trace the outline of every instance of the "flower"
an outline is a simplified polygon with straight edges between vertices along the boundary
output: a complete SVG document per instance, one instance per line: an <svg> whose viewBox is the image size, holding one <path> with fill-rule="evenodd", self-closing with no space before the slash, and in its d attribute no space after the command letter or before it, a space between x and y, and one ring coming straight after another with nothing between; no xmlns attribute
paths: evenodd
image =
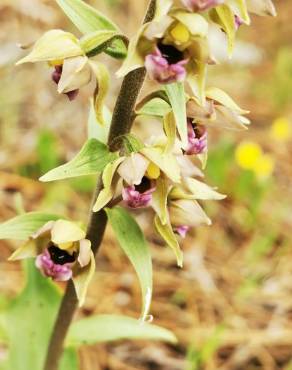
<svg viewBox="0 0 292 370"><path fill-rule="evenodd" d="M187 114L188 118L193 120L197 125L210 126L220 128L237 129L246 129L246 127L250 122L244 115L250 112L241 108L240 108L230 96L224 91L218 88L211 87L206 89L205 93L206 97L206 101L203 104L196 95L192 97L187 101Z"/></svg>
<svg viewBox="0 0 292 370"><path fill-rule="evenodd" d="M95 261L93 253L91 249L91 242L85 238L85 232L78 226L75 223L62 219L54 221L49 221L46 223L31 236L27 242L19 248L10 256L9 260L16 260L31 257L36 257L35 264L44 276L49 277L56 281L67 281L72 278L75 286L76 292L80 305L82 305L84 301L88 285L95 271Z"/></svg>
<svg viewBox="0 0 292 370"><path fill-rule="evenodd" d="M149 76L151 79L163 84L183 81L190 75L195 75L201 72L201 64L211 63L212 59L209 54L209 47L207 39L208 35L208 22L201 15L182 9L169 9L169 1L157 7L157 13L152 21L143 25L138 34L130 41L128 54L117 74L119 78L139 67L145 66Z"/></svg>
<svg viewBox="0 0 292 370"><path fill-rule="evenodd" d="M235 158L237 163L241 168L253 170L260 157L262 156L262 150L260 146L257 143L245 141L245 142L240 143L235 152Z"/></svg>
<svg viewBox="0 0 292 370"><path fill-rule="evenodd" d="M120 179L122 180L122 196L126 204L130 206L136 208L148 205L148 201L150 202L155 189L157 180L162 177L166 177L175 182L180 182L180 169L175 157L172 153L164 153L164 148L154 145L142 147L139 152L133 152L129 155L125 157L121 157L106 166L103 172L102 179L104 187L98 196L92 211L96 212L103 208L114 196Z"/></svg>
<svg viewBox="0 0 292 370"><path fill-rule="evenodd" d="M31 52L17 63L16 65L29 62L46 62L55 69L52 73L52 80L57 84L58 93L67 95L70 101L71 100L75 99L78 93L78 90L89 83L92 77L92 67L80 44L78 39L70 33L59 30L52 30L45 33L35 44Z"/></svg>
<svg viewBox="0 0 292 370"><path fill-rule="evenodd" d="M216 6L224 3L224 0L182 0L182 3L189 9L193 11L204 11Z"/></svg>
<svg viewBox="0 0 292 370"><path fill-rule="evenodd" d="M257 178L261 180L268 178L273 172L275 163L273 158L271 155L263 153L262 149L257 143L251 142L243 142L236 148L235 155L236 161L239 166L244 169L253 171Z"/></svg>
<svg viewBox="0 0 292 370"><path fill-rule="evenodd" d="M188 60L180 60L177 62L171 60L170 56L166 53L162 54L161 50L157 47L153 53L147 55L145 59L145 66L150 78L162 84L174 82L180 82L184 80L186 75L186 71L185 66ZM163 50L173 48L170 46L166 46L160 49Z"/></svg>
<svg viewBox="0 0 292 370"><path fill-rule="evenodd" d="M207 147L207 135L206 128L203 126L193 126L191 120L188 120L188 145L185 152L187 155L200 154L201 154L206 151Z"/></svg>
<svg viewBox="0 0 292 370"><path fill-rule="evenodd" d="M275 120L271 126L270 133L272 139L282 142L288 141L292 136L292 132L291 123L286 117L280 117L276 119Z"/></svg>

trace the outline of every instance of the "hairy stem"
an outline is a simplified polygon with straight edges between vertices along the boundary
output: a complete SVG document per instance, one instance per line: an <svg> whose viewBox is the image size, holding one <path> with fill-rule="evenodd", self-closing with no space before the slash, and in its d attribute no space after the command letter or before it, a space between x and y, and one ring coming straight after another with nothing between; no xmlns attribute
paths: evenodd
<svg viewBox="0 0 292 370"><path fill-rule="evenodd" d="M116 103L113 114L109 136L108 143L111 150L118 150L121 142L115 140L118 136L126 134L130 132L132 126L134 109L137 99L145 78L145 68L139 68L129 73L124 79ZM58 370L60 361L63 351L64 341L78 304L78 302L72 280L70 280L65 291L54 327L48 348L44 370ZM87 237L91 242L93 253L97 253L102 242L107 220L105 213L102 209L101 211L95 213L91 211L87 229ZM156 0L151 0L145 17L144 22L152 21L155 13ZM93 198L93 203L102 188L102 184L100 178L98 178L95 192Z"/></svg>

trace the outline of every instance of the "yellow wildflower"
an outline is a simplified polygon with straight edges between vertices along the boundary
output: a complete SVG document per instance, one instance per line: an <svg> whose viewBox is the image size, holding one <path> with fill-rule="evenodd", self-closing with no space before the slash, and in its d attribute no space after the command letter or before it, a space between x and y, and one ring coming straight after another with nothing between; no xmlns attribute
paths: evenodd
<svg viewBox="0 0 292 370"><path fill-rule="evenodd" d="M280 117L276 119L275 120L271 127L270 133L273 138L277 140L282 142L287 141L291 138L292 134L291 123L286 117Z"/></svg>
<svg viewBox="0 0 292 370"><path fill-rule="evenodd" d="M245 141L247 142L242 142L236 149L235 154L235 158L237 163L241 168L253 170L257 162L262 155L262 150L260 146L256 143L252 142Z"/></svg>

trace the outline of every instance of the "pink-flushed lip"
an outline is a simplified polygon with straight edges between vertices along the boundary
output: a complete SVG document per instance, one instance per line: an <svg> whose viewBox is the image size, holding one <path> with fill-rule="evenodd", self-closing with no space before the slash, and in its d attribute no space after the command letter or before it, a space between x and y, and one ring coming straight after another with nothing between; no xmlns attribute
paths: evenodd
<svg viewBox="0 0 292 370"><path fill-rule="evenodd" d="M193 11L204 11L216 6L220 5L224 3L224 0L182 0L182 3L189 9Z"/></svg>
<svg viewBox="0 0 292 370"><path fill-rule="evenodd" d="M175 232L183 238L185 238L190 228L189 226L185 225L181 225L177 227L174 230Z"/></svg>
<svg viewBox="0 0 292 370"><path fill-rule="evenodd" d="M133 208L143 208L149 206L152 200L152 194L155 190L155 188L154 187L142 193L135 189L135 186L128 186L128 187L122 189L122 196L125 203L128 207Z"/></svg>
<svg viewBox="0 0 292 370"><path fill-rule="evenodd" d="M67 281L71 279L72 277L72 268L73 264L72 263L58 264L53 261L49 252L47 248L43 253L37 256L35 263L36 266L41 272L44 276L49 277L56 281Z"/></svg>
<svg viewBox="0 0 292 370"><path fill-rule="evenodd" d="M185 80L186 76L186 71L185 66L188 60L182 60L174 64L170 64L166 58L165 58L157 47L154 52L146 56L145 61L145 66L148 73L149 77L159 83L164 84L175 82L181 82Z"/></svg>
<svg viewBox="0 0 292 370"><path fill-rule="evenodd" d="M188 145L185 152L188 155L194 155L201 154L205 152L207 148L207 134L206 130L204 126L201 126L197 129L195 129L192 123L188 120Z"/></svg>

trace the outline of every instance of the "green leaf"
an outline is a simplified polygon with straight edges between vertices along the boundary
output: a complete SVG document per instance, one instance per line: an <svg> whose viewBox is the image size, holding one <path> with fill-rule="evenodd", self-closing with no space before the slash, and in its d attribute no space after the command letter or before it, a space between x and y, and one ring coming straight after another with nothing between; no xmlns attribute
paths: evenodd
<svg viewBox="0 0 292 370"><path fill-rule="evenodd" d="M95 139L89 139L84 145L78 154L69 162L54 169L53 169L41 177L40 180L46 182L75 177L94 174L101 172L107 164L113 161L117 158L117 154L109 151L107 146Z"/></svg>
<svg viewBox="0 0 292 370"><path fill-rule="evenodd" d="M186 107L186 103L184 87L184 83L173 83L165 85L165 89L171 105L175 119L177 128L179 134L184 148L188 145L187 129L187 122Z"/></svg>
<svg viewBox="0 0 292 370"><path fill-rule="evenodd" d="M164 100L160 98L155 98L149 101L138 110L137 110L136 114L138 115L155 116L160 117L164 117L167 113L171 111L171 108L169 104Z"/></svg>
<svg viewBox="0 0 292 370"><path fill-rule="evenodd" d="M173 343L177 342L175 335L167 329L154 325L129 317L117 315L97 315L92 317L87 318L74 322L69 330L67 338L67 344L77 346L95 344L95 343L112 341L126 339L157 340Z"/></svg>
<svg viewBox="0 0 292 370"><path fill-rule="evenodd" d="M26 260L26 272L27 280L26 285L21 294L12 301L7 311L7 331L9 339L9 350L8 369L19 370L43 369L47 347L60 302L60 294L56 287L51 282L49 279L43 277L35 267L33 260Z"/></svg>
<svg viewBox="0 0 292 370"><path fill-rule="evenodd" d="M56 0L58 4L62 9L75 26L79 29L81 33L86 34L94 32L100 30L110 30L119 32L119 28L110 20L100 12L95 9L87 4L83 1L79 0ZM124 44L121 40L117 40L105 51L110 55L117 58L123 58L127 55L127 50Z"/></svg>
<svg viewBox="0 0 292 370"><path fill-rule="evenodd" d="M150 252L142 231L133 217L123 208L119 207L114 207L116 208L106 210L109 221L120 245L130 260L137 273L140 282L143 298L142 319L145 320L149 310L152 296L152 264Z"/></svg>
<svg viewBox="0 0 292 370"><path fill-rule="evenodd" d="M17 216L1 224L0 225L0 239L7 239L24 240L28 239L31 234L32 234L41 227L47 222L52 220L56 220L59 218L57 215L47 214L39 212L30 212L25 214Z"/></svg>
<svg viewBox="0 0 292 370"><path fill-rule="evenodd" d="M78 354L75 348L66 348L63 354L60 364L60 370L79 370L79 367Z"/></svg>

